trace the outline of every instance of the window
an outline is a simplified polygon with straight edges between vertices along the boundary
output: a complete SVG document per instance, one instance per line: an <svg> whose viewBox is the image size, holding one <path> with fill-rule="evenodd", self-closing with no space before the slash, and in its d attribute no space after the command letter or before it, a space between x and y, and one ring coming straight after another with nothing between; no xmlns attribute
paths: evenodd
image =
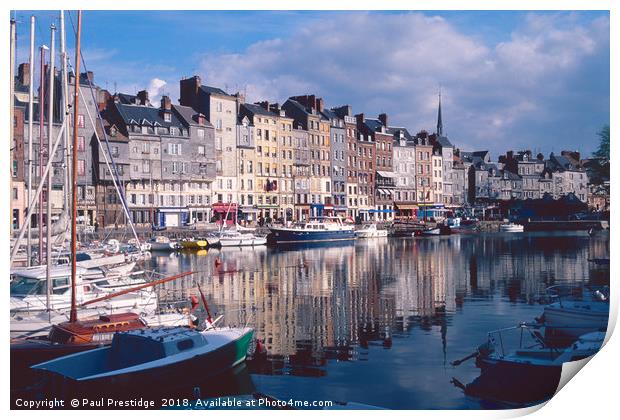
<svg viewBox="0 0 620 420"><path fill-rule="evenodd" d="M222 150L222 138L220 137L216 137L215 140L215 149L218 150Z"/></svg>
<svg viewBox="0 0 620 420"><path fill-rule="evenodd" d="M204 156L206 154L205 150L205 146L199 146L198 149L198 154L202 156Z"/></svg>
<svg viewBox="0 0 620 420"><path fill-rule="evenodd" d="M175 136L179 133L177 133L177 128L175 127L170 127L170 134L171 136Z"/></svg>
<svg viewBox="0 0 620 420"><path fill-rule="evenodd" d="M17 177L18 171L18 162L17 160L13 160L12 171L12 175L13 177Z"/></svg>
<svg viewBox="0 0 620 420"><path fill-rule="evenodd" d="M80 176L84 176L85 174L85 160L78 160L78 175Z"/></svg>
<svg viewBox="0 0 620 420"><path fill-rule="evenodd" d="M200 139L204 139L204 135L205 133L203 129L198 129L197 132L197 137Z"/></svg>
<svg viewBox="0 0 620 420"><path fill-rule="evenodd" d="M85 127L84 115L83 114L79 114L78 117L78 127L83 128Z"/></svg>
<svg viewBox="0 0 620 420"><path fill-rule="evenodd" d="M84 136L78 136L78 151L84 151L85 149L85 140Z"/></svg>
<svg viewBox="0 0 620 420"><path fill-rule="evenodd" d="M169 122L171 121L171 114L167 112L165 113L164 114L164 121Z"/></svg>

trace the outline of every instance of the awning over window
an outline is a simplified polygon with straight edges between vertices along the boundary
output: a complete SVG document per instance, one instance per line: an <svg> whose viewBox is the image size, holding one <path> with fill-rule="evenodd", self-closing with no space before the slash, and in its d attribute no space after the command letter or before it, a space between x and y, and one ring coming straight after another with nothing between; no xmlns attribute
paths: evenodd
<svg viewBox="0 0 620 420"><path fill-rule="evenodd" d="M395 178L397 177L396 173L388 171L377 171L377 174L382 177L385 178Z"/></svg>

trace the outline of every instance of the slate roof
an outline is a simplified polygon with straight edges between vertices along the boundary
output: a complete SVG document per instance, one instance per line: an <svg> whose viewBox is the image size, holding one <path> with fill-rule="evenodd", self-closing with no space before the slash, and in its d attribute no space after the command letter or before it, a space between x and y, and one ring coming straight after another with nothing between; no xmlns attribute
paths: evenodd
<svg viewBox="0 0 620 420"><path fill-rule="evenodd" d="M116 106L121 117L126 125L134 124L141 125L157 125L163 127L181 127L186 125L179 118L176 113L171 113L171 121L169 122L164 120L163 115L160 108L141 105L132 105L117 103Z"/></svg>
<svg viewBox="0 0 620 420"><path fill-rule="evenodd" d="M396 140L400 138L400 136L398 136L399 132L402 132L404 137L407 141L413 141L413 138L406 128L402 127L387 127L387 132L394 135Z"/></svg>
<svg viewBox="0 0 620 420"><path fill-rule="evenodd" d="M178 115L183 122L187 125L192 125L197 124L197 120L194 117L198 114L192 107L179 105L173 105L172 108ZM205 127L214 127L207 119L206 122Z"/></svg>
<svg viewBox="0 0 620 420"><path fill-rule="evenodd" d="M383 126L380 120L376 119L366 119L365 118L364 123L368 128L370 130L374 132L379 132L381 131L381 127Z"/></svg>
<svg viewBox="0 0 620 420"><path fill-rule="evenodd" d="M447 147L453 147L453 146L446 136L438 136L437 138L437 142L443 147L449 148Z"/></svg>
<svg viewBox="0 0 620 420"><path fill-rule="evenodd" d="M121 104L135 104L137 99L137 96L128 94L121 93L117 93L117 95Z"/></svg>
<svg viewBox="0 0 620 420"><path fill-rule="evenodd" d="M221 89L216 87L201 85L200 88L201 89L205 92L210 94L214 94L226 96L232 96L227 93Z"/></svg>
<svg viewBox="0 0 620 420"><path fill-rule="evenodd" d="M252 116L257 115L268 116L274 118L280 117L279 115L262 107L262 106L254 104L249 104L245 103L241 105L240 115L246 113L252 115Z"/></svg>

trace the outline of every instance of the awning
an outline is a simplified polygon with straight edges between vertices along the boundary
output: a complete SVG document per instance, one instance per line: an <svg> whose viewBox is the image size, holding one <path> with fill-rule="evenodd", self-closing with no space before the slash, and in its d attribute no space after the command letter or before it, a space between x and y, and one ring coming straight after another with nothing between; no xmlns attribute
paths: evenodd
<svg viewBox="0 0 620 420"><path fill-rule="evenodd" d="M403 210L417 210L418 208L418 206L414 204L401 204L395 203L395 205L398 209Z"/></svg>
<svg viewBox="0 0 620 420"><path fill-rule="evenodd" d="M377 171L377 174L382 177L385 178L395 178L397 177L396 173L388 171Z"/></svg>
<svg viewBox="0 0 620 420"><path fill-rule="evenodd" d="M212 210L215 212L219 212L236 211L237 206L236 203L227 204L223 203L212 204Z"/></svg>

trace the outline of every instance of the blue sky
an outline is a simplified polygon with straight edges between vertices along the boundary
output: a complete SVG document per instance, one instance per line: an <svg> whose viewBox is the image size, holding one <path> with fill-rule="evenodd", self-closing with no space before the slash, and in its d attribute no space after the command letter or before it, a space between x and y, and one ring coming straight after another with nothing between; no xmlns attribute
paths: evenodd
<svg viewBox="0 0 620 420"><path fill-rule="evenodd" d="M105 88L131 93L147 88L155 100L163 93L178 98L178 81L182 76L200 75L204 82L234 91L245 91L249 100L284 101L288 96L311 93L323 96L328 106L351 104L355 113L363 112L371 117L386 111L392 125L405 126L411 131L434 130L438 91L441 85L445 129L452 142L463 150L490 149L494 156L508 149L528 148L545 153L570 148L588 154L596 149L596 131L609 121L609 16L608 12L446 11L403 12L293 11L264 12L180 11L85 11L83 17L83 51L87 67L95 73L96 83ZM17 11L18 29L18 61L27 60L29 11ZM51 11L33 12L37 18L37 44L49 42L49 25L58 15ZM73 46L71 21L67 19L69 47Z"/></svg>

